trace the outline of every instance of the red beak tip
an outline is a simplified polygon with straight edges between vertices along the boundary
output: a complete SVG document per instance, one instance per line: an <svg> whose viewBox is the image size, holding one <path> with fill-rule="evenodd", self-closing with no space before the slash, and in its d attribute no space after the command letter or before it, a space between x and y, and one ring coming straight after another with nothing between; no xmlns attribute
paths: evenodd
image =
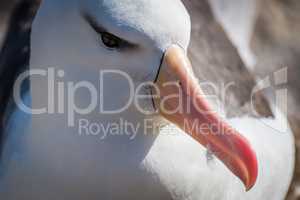
<svg viewBox="0 0 300 200"><path fill-rule="evenodd" d="M254 187L255 183L255 182L249 184L245 184L245 189L247 193L249 191Z"/></svg>
<svg viewBox="0 0 300 200"><path fill-rule="evenodd" d="M256 179L253 181L249 183L251 184L245 185L246 188L246 192L250 191L255 185L256 183Z"/></svg>
<svg viewBox="0 0 300 200"><path fill-rule="evenodd" d="M248 179L247 177L245 182L244 180L244 184L245 186L246 192L250 191L255 185L257 180L258 174L258 163L255 155L253 152L252 157L252 161L250 165L248 166L250 166L248 173Z"/></svg>

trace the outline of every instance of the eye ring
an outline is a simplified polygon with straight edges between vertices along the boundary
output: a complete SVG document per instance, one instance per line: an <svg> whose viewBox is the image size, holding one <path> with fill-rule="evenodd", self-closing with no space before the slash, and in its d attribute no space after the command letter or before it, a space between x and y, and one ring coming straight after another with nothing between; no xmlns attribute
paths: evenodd
<svg viewBox="0 0 300 200"><path fill-rule="evenodd" d="M101 38L102 42L107 48L112 49L119 49L121 46L122 40L119 38L107 32L102 32L101 34Z"/></svg>

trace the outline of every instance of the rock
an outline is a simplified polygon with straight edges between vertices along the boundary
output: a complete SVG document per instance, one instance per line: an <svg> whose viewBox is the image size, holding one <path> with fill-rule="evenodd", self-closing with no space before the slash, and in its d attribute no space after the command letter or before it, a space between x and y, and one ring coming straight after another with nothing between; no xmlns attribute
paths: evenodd
<svg viewBox="0 0 300 200"><path fill-rule="evenodd" d="M208 1L202 0L183 0L191 15L192 25L192 32L190 49L189 51L192 62L195 68L196 74L201 81L207 81L212 83L220 89L220 84L228 85L233 82L233 86L230 86L226 92L225 98L219 93L220 100L224 103L227 110L227 116L231 117L245 115L243 114L253 115L257 114L268 117L272 116L268 103L261 93L256 93L254 96L254 103L256 107L256 111L253 111L251 105L251 98L252 90L256 84L254 76L249 72L236 49L214 16ZM208 94L213 94L210 87L210 90L206 88Z"/></svg>
<svg viewBox="0 0 300 200"><path fill-rule="evenodd" d="M6 9L7 13L1 13L6 15L7 21L3 23L8 23L7 28L7 32L4 39L3 45L0 51L0 117L0 152L1 150L1 145L3 138L3 130L5 127L6 122L9 116L7 113L10 108L13 107L12 94L12 89L15 80L19 74L23 71L27 69L29 60L29 51L23 51L29 49L30 39L31 23L37 7L36 3L32 1L25 1L4 1L0 3L12 10L10 11Z"/></svg>
<svg viewBox="0 0 300 200"><path fill-rule="evenodd" d="M258 15L251 43L251 46L257 58L257 64L255 68L255 71L258 76L262 78L271 75L275 72L287 66L288 84L275 86L274 88L287 87L288 91L288 117L298 142L300 139L300 61L300 39L299 35L300 31L300 0L262 0L258 2ZM300 164L299 153L297 159L297 165L295 175L295 182L293 186L300 184ZM299 189L292 188L294 192L299 191ZM300 151L300 147L298 146L298 152ZM294 194L290 196L296 196Z"/></svg>
<svg viewBox="0 0 300 200"><path fill-rule="evenodd" d="M255 21L256 11L256 2L253 0L241 0L237 1L219 0L210 0L209 2L211 5L214 14L219 23L222 25L229 37L238 50L247 67L252 71L255 64L255 58L249 46L252 34Z"/></svg>

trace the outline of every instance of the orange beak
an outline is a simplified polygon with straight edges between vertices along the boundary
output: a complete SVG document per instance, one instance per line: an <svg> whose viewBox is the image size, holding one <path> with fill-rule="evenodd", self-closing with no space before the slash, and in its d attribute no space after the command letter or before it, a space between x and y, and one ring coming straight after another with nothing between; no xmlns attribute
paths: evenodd
<svg viewBox="0 0 300 200"><path fill-rule="evenodd" d="M174 45L169 48L166 52L156 82L156 90L152 92L157 95L154 99L154 103L160 114L169 121L175 124L184 131L201 144L210 149L227 167L235 175L244 183L247 191L253 187L256 181L258 173L257 159L255 154L246 138L245 138L221 119L218 115L213 112L204 96L200 87L194 75L190 62L182 49L178 46Z"/></svg>

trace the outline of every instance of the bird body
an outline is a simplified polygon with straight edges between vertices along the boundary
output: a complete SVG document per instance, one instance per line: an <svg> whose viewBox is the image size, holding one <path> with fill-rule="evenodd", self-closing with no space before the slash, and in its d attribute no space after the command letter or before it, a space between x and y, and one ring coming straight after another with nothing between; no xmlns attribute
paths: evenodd
<svg viewBox="0 0 300 200"><path fill-rule="evenodd" d="M64 199L68 198L79 199L85 198L94 199L151 199L155 198L162 199L176 199L180 200L197 199L263 199L267 196L275 200L284 199L293 174L294 152L294 147L284 143L294 143L291 131L283 132L272 129L270 125L276 126L284 120L284 116L277 116L277 119L264 119L266 123L258 119L249 117L229 119L229 123L242 132L251 143L256 151L259 163L259 173L257 183L251 191L246 192L239 180L235 177L224 166L211 152L174 126L170 125L166 126L156 135L145 136L140 132L134 141L125 135L122 139L118 137L101 140L97 137L90 136L84 149L81 142L81 151L72 141L62 141L52 136L28 144L30 148L26 147L23 141L31 141L27 134L21 142L19 132L25 127L14 127L15 132L8 144L21 147L16 153L9 147L6 167L2 173L6 175L1 177L2 195L10 199L29 198L40 199ZM34 149L35 154L30 154L26 149ZM15 119L23 120L21 115Z"/></svg>

